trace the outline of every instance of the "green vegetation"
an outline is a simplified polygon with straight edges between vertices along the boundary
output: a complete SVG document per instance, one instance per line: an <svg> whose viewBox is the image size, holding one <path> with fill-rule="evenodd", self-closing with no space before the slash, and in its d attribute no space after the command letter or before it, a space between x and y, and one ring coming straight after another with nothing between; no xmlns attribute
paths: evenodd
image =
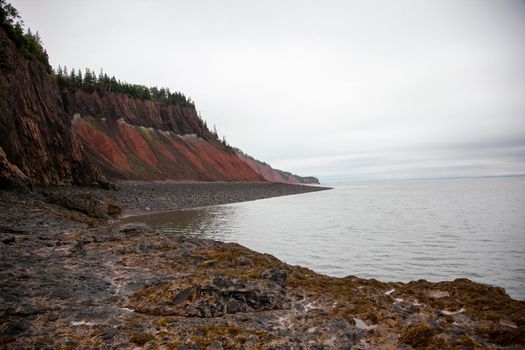
<svg viewBox="0 0 525 350"><path fill-rule="evenodd" d="M24 30L24 24L16 8L5 0L0 0L0 25L10 39L27 59L36 60L43 64L47 72L53 75L60 89L79 90L102 95L113 93L120 93L136 99L153 101L164 104L195 108L194 102L180 92L172 92L167 88L148 87L143 85L127 83L110 76L102 71L97 75L94 71L87 68L83 71L79 69L69 69L59 66L55 71L51 68L46 50L44 49L38 32L32 33L30 29ZM230 147L224 137L220 140L215 128L213 136L226 147ZM206 123L198 113L200 126L208 130Z"/></svg>
<svg viewBox="0 0 525 350"><path fill-rule="evenodd" d="M38 32L32 33L29 27L26 33L24 29L24 24L17 10L9 3L4 0L0 0L0 25L9 37L26 58L39 61L44 65L49 74L51 71L51 67L49 63L49 59L46 51L43 47L41 39Z"/></svg>
<svg viewBox="0 0 525 350"><path fill-rule="evenodd" d="M98 75L92 70L86 68L83 74L80 69L75 70L74 67L69 73L67 68L59 66L54 75L60 87L76 90L82 90L90 93L97 92L102 95L110 93L121 93L137 99L148 100L170 105L178 105L186 107L195 107L193 101L180 92L172 92L167 88L148 87L143 85L131 84L117 80L114 76L110 77L102 71Z"/></svg>
<svg viewBox="0 0 525 350"><path fill-rule="evenodd" d="M97 92L101 94L112 93L120 93L143 100L149 100L165 104L189 107L194 107L193 101L180 92L172 92L167 88L147 87L143 85L131 84L117 80L114 76L110 77L101 71L98 77L95 72L87 68L85 69L84 73L79 69L68 72L66 67L60 67L54 72L49 63L48 55L42 44L42 41L38 32L32 33L30 29L24 30L24 24L16 8L5 0L0 0L0 25L14 44L27 59L40 61L45 67L47 72L54 75L58 83L60 88L78 89L89 92Z"/></svg>

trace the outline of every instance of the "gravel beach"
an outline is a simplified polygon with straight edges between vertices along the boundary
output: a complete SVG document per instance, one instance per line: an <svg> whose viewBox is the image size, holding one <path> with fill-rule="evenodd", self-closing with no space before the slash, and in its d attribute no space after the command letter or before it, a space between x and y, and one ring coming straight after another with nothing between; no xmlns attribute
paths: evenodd
<svg viewBox="0 0 525 350"><path fill-rule="evenodd" d="M151 212L158 212L192 208L254 200L282 196L327 190L331 188L311 185L297 185L262 182L175 182L171 181L153 182L128 181L118 183L118 191L113 192L122 207L125 215L140 214Z"/></svg>

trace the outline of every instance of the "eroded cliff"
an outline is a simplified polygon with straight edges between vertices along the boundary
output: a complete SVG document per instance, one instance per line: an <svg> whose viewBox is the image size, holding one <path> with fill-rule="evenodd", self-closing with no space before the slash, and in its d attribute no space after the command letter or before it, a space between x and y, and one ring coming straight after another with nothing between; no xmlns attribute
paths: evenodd
<svg viewBox="0 0 525 350"><path fill-rule="evenodd" d="M0 27L0 186L5 187L29 184L87 184L116 179L228 181L264 181L288 183L318 183L315 178L307 180L291 174L273 169L266 164L242 155L220 141L217 136L208 129L205 122L199 117L193 105L169 104L131 97L124 94L107 91L87 91L77 88L58 86L56 77L48 73L48 68L36 60L25 58L4 31Z"/></svg>
<svg viewBox="0 0 525 350"><path fill-rule="evenodd" d="M226 147L213 139L209 141L194 134L178 134L173 131L164 129L158 129L130 124L123 118L115 119L111 117L97 118L75 114L73 125L74 132L81 137L88 153L109 178L152 180L162 180L167 179L178 180L227 181L263 181L264 179ZM207 129L202 132L206 138ZM191 124L191 119L183 122ZM160 106L149 105L154 109ZM183 129L186 124L180 124ZM146 110L149 114L152 110Z"/></svg>
<svg viewBox="0 0 525 350"><path fill-rule="evenodd" d="M273 182L281 183L298 184L319 184L319 180L315 177L310 176L306 177L296 175L289 172L284 171L277 169L272 168L269 164L259 161L240 152L236 154L256 172L262 176L266 181Z"/></svg>
<svg viewBox="0 0 525 350"><path fill-rule="evenodd" d="M65 89L62 93L65 108L68 114L73 116L73 131L82 138L86 149L92 158L109 178L117 178L151 180L171 179L175 180L238 181L264 181L295 184L319 184L318 179L311 177L302 177L275 169L265 163L258 161L222 144L199 117L193 107L182 107L178 105L167 105L146 100L135 99L121 94L112 93L108 94L90 93Z"/></svg>
<svg viewBox="0 0 525 350"><path fill-rule="evenodd" d="M0 170L3 179L0 183L4 186L19 181L26 181L39 184L84 184L103 179L101 174L84 153L78 137L70 131L70 119L64 109L58 88L52 76L47 73L45 68L39 61L25 59L1 27L0 30L0 148L4 154Z"/></svg>

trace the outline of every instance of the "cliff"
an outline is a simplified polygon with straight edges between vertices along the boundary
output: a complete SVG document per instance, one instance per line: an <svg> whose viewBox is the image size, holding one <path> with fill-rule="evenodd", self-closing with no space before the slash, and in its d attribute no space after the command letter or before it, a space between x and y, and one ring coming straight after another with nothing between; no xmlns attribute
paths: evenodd
<svg viewBox="0 0 525 350"><path fill-rule="evenodd" d="M175 122L168 128L160 129L143 126L150 125L160 126L160 119L146 120L138 125L131 124L124 118L116 119L118 115L104 114L102 118L95 118L87 115L82 116L76 112L73 119L72 128L76 134L80 136L87 152L109 178L118 179L161 180L167 179L176 180L229 181L264 181L262 177L254 171L233 152L217 141L209 141L192 133L176 133L192 124L194 118L182 118L183 122L179 124L175 123L176 117L168 118L163 122ZM164 107L154 104L146 103L138 108L144 108L145 113L156 115ZM125 97L116 108L125 108L128 101L132 106L137 103L131 99ZM205 138L210 131L198 129L185 131L200 131Z"/></svg>
<svg viewBox="0 0 525 350"><path fill-rule="evenodd" d="M78 137L70 131L70 120L64 109L58 87L43 65L35 60L26 60L0 27L0 154L2 159L0 166L1 185L6 186L22 182L41 184L84 184L105 179L84 153Z"/></svg>
<svg viewBox="0 0 525 350"><path fill-rule="evenodd" d="M86 149L92 158L109 178L153 180L171 179L175 180L236 181L264 181L294 184L319 184L318 179L311 177L302 177L272 168L268 165L245 155L239 151L223 145L198 116L194 108L156 103L148 100L142 100L115 93L108 94L90 93L65 89L62 93L65 108L68 114L73 116L73 130L83 141Z"/></svg>
<svg viewBox="0 0 525 350"><path fill-rule="evenodd" d="M210 131L193 106L160 103L145 99L133 98L121 93L96 91L90 93L80 89L59 88L55 77L49 74L46 66L34 59L25 58L4 31L0 27L0 186L5 187L32 184L86 184L99 183L109 179L231 181L266 181L288 183L319 183L316 179L304 179L288 173L273 169L266 164L242 155L218 140L217 136Z"/></svg>
<svg viewBox="0 0 525 350"><path fill-rule="evenodd" d="M83 116L90 116L98 118L106 118L112 120L123 119L127 124L171 132L175 134L194 134L207 141L217 141L217 138L211 133L197 114L193 107L182 107L178 105L170 105L158 103L148 100L141 100L117 93L89 93L78 90L63 89L62 96L65 110L70 117L76 114Z"/></svg>
<svg viewBox="0 0 525 350"><path fill-rule="evenodd" d="M239 151L237 151L237 155L255 171L263 177L267 181L280 183L299 184L319 184L319 180L317 178L309 176L308 177L304 177L293 174L292 173L273 168L268 164L255 159L246 155Z"/></svg>

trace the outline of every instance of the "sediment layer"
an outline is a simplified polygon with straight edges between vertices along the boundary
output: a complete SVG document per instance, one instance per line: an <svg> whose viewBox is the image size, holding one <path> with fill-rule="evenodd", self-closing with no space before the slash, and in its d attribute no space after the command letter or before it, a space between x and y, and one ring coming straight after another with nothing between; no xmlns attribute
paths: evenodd
<svg viewBox="0 0 525 350"><path fill-rule="evenodd" d="M124 187L118 192L85 188L47 189L32 193L0 192L0 345L6 349L29 348L49 349L70 348L98 349L102 348L189 349L407 349L415 348L452 349L458 348L515 349L525 347L525 302L511 299L503 289L461 279L449 282L431 283L423 280L406 283L387 283L355 277L336 278L318 274L306 268L288 265L269 255L255 252L239 245L189 237L159 235L145 224L122 224L115 219L119 212L118 199L130 193L132 198L144 196L142 203L154 208L155 194L151 197L143 190L132 191ZM126 211L139 210L128 204L123 204Z"/></svg>

